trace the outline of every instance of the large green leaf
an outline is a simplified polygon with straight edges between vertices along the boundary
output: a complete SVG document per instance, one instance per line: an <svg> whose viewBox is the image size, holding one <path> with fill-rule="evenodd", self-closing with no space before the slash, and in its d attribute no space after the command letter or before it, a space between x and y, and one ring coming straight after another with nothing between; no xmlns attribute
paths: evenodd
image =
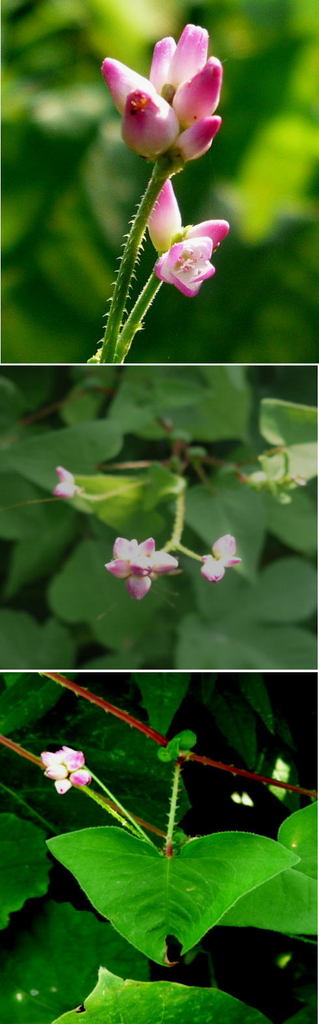
<svg viewBox="0 0 319 1024"><path fill-rule="evenodd" d="M27 899L44 895L48 887L49 862L46 854L44 836L43 831L27 821L20 819L13 814L3 813L0 818L1 856L0 889L1 900L0 919L0 928L6 928L10 913L20 909Z"/></svg>
<svg viewBox="0 0 319 1024"><path fill-rule="evenodd" d="M246 833L227 832L190 840L182 847L180 854L169 858L160 853L156 848L115 828L85 829L48 840L49 849L59 861L73 873L97 910L110 919L115 928L139 949L158 963L165 962L167 936L174 936L181 944L184 953L197 943L200 939L244 893L262 884L267 878L274 877L298 861L298 857L281 845L267 838Z"/></svg>
<svg viewBox="0 0 319 1024"><path fill-rule="evenodd" d="M61 696L49 681L29 673L25 673L0 696L0 731L6 734L29 724L44 715L47 710L55 705Z"/></svg>
<svg viewBox="0 0 319 1024"><path fill-rule="evenodd" d="M265 501L267 513L267 529L286 545L299 552L311 555L316 553L317 533L316 510L314 501L307 493L305 488L300 487L291 493L291 503L282 505L270 495L265 495Z"/></svg>
<svg viewBox="0 0 319 1024"><path fill-rule="evenodd" d="M254 713L240 694L222 683L218 692L213 693L210 706L216 725L225 737L228 742L241 757L248 767L253 769L256 764L257 749L256 732L256 718Z"/></svg>
<svg viewBox="0 0 319 1024"><path fill-rule="evenodd" d="M226 925L263 928L290 934L316 934L317 923L316 847L317 803L297 811L286 819L279 829L278 838L288 848L297 852L300 858L299 863L284 873L268 881L257 890L242 897L226 914L219 923Z"/></svg>
<svg viewBox="0 0 319 1024"><path fill-rule="evenodd" d="M190 682L190 673L154 673L143 672L132 674L141 692L143 707L147 709L149 721L152 727L165 734L169 728L170 724L186 693Z"/></svg>
<svg viewBox="0 0 319 1024"><path fill-rule="evenodd" d="M295 669L299 668L314 669L317 663L316 637L307 630L297 627L255 623L249 616L241 615L240 604L237 615L232 609L231 614L215 622L194 613L187 614L180 624L175 666L179 669L261 669L277 669L282 668Z"/></svg>
<svg viewBox="0 0 319 1024"><path fill-rule="evenodd" d="M104 968L100 968L98 982L95 989L84 1002L86 1018L90 1024L131 1024L137 1020L140 1024L193 1024L207 1024L210 1020L217 1024L261 1024L269 1019L258 1011L227 994L217 989L194 988L164 981L148 983L125 980L112 974ZM72 1010L53 1022L53 1024L78 1024L78 1010Z"/></svg>
<svg viewBox="0 0 319 1024"><path fill-rule="evenodd" d="M93 913L75 910L69 903L58 904L49 901L41 913L32 922L27 931L22 931L17 939L15 948L3 956L0 973L0 1016L2 1021L12 1024L49 1024L57 1014L63 1013L72 1004L77 1005L85 998L85 994L95 981L97 963L106 962L110 970L116 971L120 967L124 974L140 981L146 981L148 977L148 965L146 959L116 933L111 925L98 921ZM79 973L79 950L84 953Z"/></svg>
<svg viewBox="0 0 319 1024"><path fill-rule="evenodd" d="M73 473L88 473L94 471L98 463L117 455L121 447L122 439L120 427L116 427L105 420L99 420L95 422L81 423L73 426L41 433L12 445L2 456L3 468L10 470L15 469L24 477L34 483L52 491L56 482L55 465L63 465Z"/></svg>

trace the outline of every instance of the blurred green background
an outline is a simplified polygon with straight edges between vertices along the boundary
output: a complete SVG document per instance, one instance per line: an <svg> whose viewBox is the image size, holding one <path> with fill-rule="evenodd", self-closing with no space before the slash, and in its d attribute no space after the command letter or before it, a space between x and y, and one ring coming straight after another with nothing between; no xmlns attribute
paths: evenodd
<svg viewBox="0 0 319 1024"><path fill-rule="evenodd" d="M124 147L120 134L120 120L99 73L100 61L109 54L147 75L154 41L166 34L177 36L188 20L208 27L211 35L211 51L223 61L225 76L221 107L223 127L208 155L188 165L175 182L185 224L212 217L225 217L231 221L231 234L216 257L217 274L192 302L169 286L163 288L131 353L131 362L298 362L317 361L315 293L316 264L315 213L316 161L319 150L313 119L315 111L315 68L319 19L316 0L219 0L191 3L181 0L83 0L4 0L5 87L4 92L5 152L5 294L6 316L3 347L4 362L83 362L93 354L102 332L101 326L124 232L150 172L148 164ZM148 242L142 261L142 280L152 265L154 251Z"/></svg>

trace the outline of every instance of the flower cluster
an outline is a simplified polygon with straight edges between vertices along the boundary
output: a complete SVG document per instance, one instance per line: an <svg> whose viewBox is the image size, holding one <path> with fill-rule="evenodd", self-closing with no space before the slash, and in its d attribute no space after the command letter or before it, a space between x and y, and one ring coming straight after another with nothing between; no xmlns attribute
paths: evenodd
<svg viewBox="0 0 319 1024"><path fill-rule="evenodd" d="M216 540L212 546L212 554L202 556L204 565L201 568L201 573L204 578L210 582L218 582L224 577L226 568L233 566L241 562L241 558L235 557L236 549L236 541L234 537L227 534Z"/></svg>
<svg viewBox="0 0 319 1024"><path fill-rule="evenodd" d="M213 115L218 105L222 82L222 65L216 57L208 58L208 34L205 29L189 24L184 29L177 44L172 37L163 38L155 45L149 79L145 78L118 61L108 58L103 61L101 71L117 108L122 115L122 136L127 145L138 154L153 160L171 148L182 162L200 157L209 149L221 123L221 117Z"/></svg>
<svg viewBox="0 0 319 1024"><path fill-rule="evenodd" d="M148 230L154 246L161 255L154 266L154 273L162 281L172 284L185 295L191 297L197 295L203 281L215 274L215 267L209 262L212 252L216 250L229 231L229 223L224 220L207 220L196 225L183 228L181 215L171 182L169 178L165 183L154 206L148 222Z"/></svg>
<svg viewBox="0 0 319 1024"><path fill-rule="evenodd" d="M130 540L118 537L113 546L113 560L105 564L105 568L114 576L125 580L125 584L130 596L138 600L142 599L149 592L152 582L157 576L170 572L178 567L178 560L163 550L156 551L154 538L150 538L139 544L136 539Z"/></svg>
<svg viewBox="0 0 319 1024"><path fill-rule="evenodd" d="M83 752L75 750L67 746L64 746L55 753L47 751L41 753L41 759L46 769L44 773L46 777L55 780L54 783L57 792L62 795L68 791L72 785L81 786L90 784L92 777L88 769L84 767L85 763L85 758Z"/></svg>

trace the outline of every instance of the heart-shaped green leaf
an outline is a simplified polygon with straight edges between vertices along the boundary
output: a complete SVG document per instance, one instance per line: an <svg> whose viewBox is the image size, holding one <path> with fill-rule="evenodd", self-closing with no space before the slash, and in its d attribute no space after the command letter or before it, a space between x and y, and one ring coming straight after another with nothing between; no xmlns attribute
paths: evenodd
<svg viewBox="0 0 319 1024"><path fill-rule="evenodd" d="M143 1024L207 1024L212 1021L216 1024L262 1024L268 1020L262 1013L217 989L194 988L164 981L158 982L139 982L123 979L100 967L98 984L85 1001L84 1007L88 1024L131 1024L132 1020ZM78 1024L79 1007L58 1018L52 1024Z"/></svg>
<svg viewBox="0 0 319 1024"><path fill-rule="evenodd" d="M46 855L43 832L29 821L23 820L10 813L2 813L0 818L1 867L0 882L0 902L1 906L0 921L0 929L6 928L10 913L20 909L27 899L44 895L48 887L49 862Z"/></svg>
<svg viewBox="0 0 319 1024"><path fill-rule="evenodd" d="M178 855L168 858L156 848L123 832L117 828L91 828L50 839L47 844L50 850L75 876L97 910L110 920L116 929L142 952L159 963L167 962L167 936L173 937L182 944L183 954L197 943L201 938L242 895L295 864L299 859L296 855L271 839L247 833L233 832L215 834L189 840Z"/></svg>

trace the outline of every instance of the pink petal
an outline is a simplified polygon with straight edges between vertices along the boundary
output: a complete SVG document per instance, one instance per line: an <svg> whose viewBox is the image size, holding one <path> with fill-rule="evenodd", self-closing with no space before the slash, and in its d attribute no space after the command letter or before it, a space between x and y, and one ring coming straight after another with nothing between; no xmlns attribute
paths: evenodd
<svg viewBox="0 0 319 1024"><path fill-rule="evenodd" d="M150 81L117 60L107 58L102 62L101 71L116 106L120 113L124 113L126 100L128 95L136 90L142 90L152 97L156 97L156 92Z"/></svg>
<svg viewBox="0 0 319 1024"><path fill-rule="evenodd" d="M166 151L176 139L179 131L179 124L175 113L172 108L165 100L158 96L155 101L145 90L138 89L129 94L126 101L122 127L123 139L132 150L142 156L153 159Z"/></svg>
<svg viewBox="0 0 319 1024"><path fill-rule="evenodd" d="M155 552L152 558L152 570L158 575L166 573L178 568L178 560L167 552L163 550Z"/></svg>
<svg viewBox="0 0 319 1024"><path fill-rule="evenodd" d="M77 751L72 748L66 747L68 746L63 746L64 756L64 763L69 771L82 767L85 763L85 757L82 751Z"/></svg>
<svg viewBox="0 0 319 1024"><path fill-rule="evenodd" d="M216 116L204 118L194 124L179 135L176 141L176 149L185 161L198 158L207 152L211 145L213 140L219 129L221 124L221 117Z"/></svg>
<svg viewBox="0 0 319 1024"><path fill-rule="evenodd" d="M148 539L138 545L139 554L146 557L152 555L155 550L155 540L152 538L148 538Z"/></svg>
<svg viewBox="0 0 319 1024"><path fill-rule="evenodd" d="M70 783L81 786L82 785L88 785L92 781L92 777L90 773L87 769L84 769L72 772L70 776Z"/></svg>
<svg viewBox="0 0 319 1024"><path fill-rule="evenodd" d="M147 594L150 589L151 585L151 580L149 576L139 577L135 576L131 576L126 580L125 585L131 597L140 600Z"/></svg>
<svg viewBox="0 0 319 1024"><path fill-rule="evenodd" d="M65 793L71 788L71 783L68 778L60 781L56 781L54 784L57 791L59 795L63 795Z"/></svg>
<svg viewBox="0 0 319 1024"><path fill-rule="evenodd" d="M173 283L172 276L171 272L168 265L168 253L165 253L158 259L154 267L154 273L158 278L166 283Z"/></svg>
<svg viewBox="0 0 319 1024"><path fill-rule="evenodd" d="M115 540L113 547L113 557L126 560L130 560L131 556L137 553L138 549L138 543L136 539L129 540L120 537Z"/></svg>
<svg viewBox="0 0 319 1024"><path fill-rule="evenodd" d="M211 555L203 556L203 564L200 571L203 577L207 580L211 582L217 583L222 579L225 574L225 568L220 560L215 560Z"/></svg>
<svg viewBox="0 0 319 1024"><path fill-rule="evenodd" d="M217 107L219 101L222 82L223 69L219 60L213 57L209 59L205 66L189 81L185 82L178 88L173 100L173 106L181 124L186 127L199 120L213 114Z"/></svg>
<svg viewBox="0 0 319 1024"><path fill-rule="evenodd" d="M148 228L151 239L154 246L158 251L163 252L168 249L174 236L181 230L182 222L179 208L171 181L167 179L158 197L154 206L148 222Z"/></svg>
<svg viewBox="0 0 319 1024"><path fill-rule="evenodd" d="M226 567L231 564L230 560L232 559L236 552L236 542L235 538L231 535L224 535L212 544L212 549L214 557L221 560Z"/></svg>
<svg viewBox="0 0 319 1024"><path fill-rule="evenodd" d="M118 559L106 563L104 567L113 575L118 578L123 579L127 578L129 575L131 570L131 566L130 561Z"/></svg>
<svg viewBox="0 0 319 1024"><path fill-rule="evenodd" d="M171 61L170 68L169 82L177 87L181 83L190 79L204 66L207 60L208 42L208 34L207 30L200 27L189 24L184 28Z"/></svg>
<svg viewBox="0 0 319 1024"><path fill-rule="evenodd" d="M56 764L56 766L52 765L47 767L45 771L45 776L51 779L58 780L67 778L68 772L67 768L65 766Z"/></svg>
<svg viewBox="0 0 319 1024"><path fill-rule="evenodd" d="M170 69L171 61L176 49L176 45L175 40L171 37L165 37L158 42L154 48L150 73L150 80L159 94L161 94L163 87L171 82L170 75Z"/></svg>
<svg viewBox="0 0 319 1024"><path fill-rule="evenodd" d="M224 220L208 220L195 225L191 227L187 230L187 238L201 237L205 236L211 238L213 243L213 250L215 250L227 235L230 229L230 226L228 222Z"/></svg>

